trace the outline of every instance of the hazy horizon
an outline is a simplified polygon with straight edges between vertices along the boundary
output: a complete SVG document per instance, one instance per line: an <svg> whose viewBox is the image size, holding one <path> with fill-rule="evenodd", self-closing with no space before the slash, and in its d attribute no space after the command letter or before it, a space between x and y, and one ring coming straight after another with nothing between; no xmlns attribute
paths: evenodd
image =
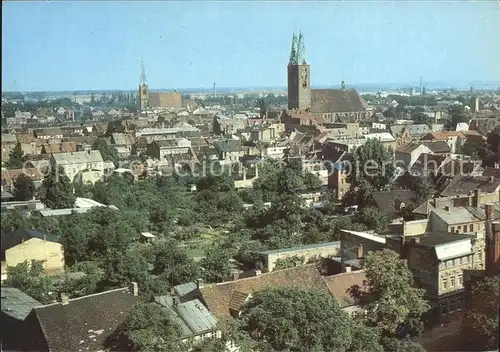
<svg viewBox="0 0 500 352"><path fill-rule="evenodd" d="M420 75L428 89L477 86L500 86L500 49L494 39L500 31L500 7L496 1L472 2L457 1L405 2L352 1L348 2L194 2L78 2L53 1L49 2L4 2L2 28L2 81L3 91L85 91L134 90L139 83L141 59L145 64L150 89L209 90L215 81L218 89L286 87L286 66L288 62L292 34L294 29L303 31L308 62L311 66L311 83L313 87L337 87L344 78L350 87L371 86L400 88L419 85Z"/></svg>

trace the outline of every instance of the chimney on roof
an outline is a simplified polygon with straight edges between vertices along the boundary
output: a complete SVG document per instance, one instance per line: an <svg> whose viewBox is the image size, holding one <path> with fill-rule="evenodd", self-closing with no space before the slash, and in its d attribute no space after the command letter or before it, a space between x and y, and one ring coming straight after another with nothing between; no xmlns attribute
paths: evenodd
<svg viewBox="0 0 500 352"><path fill-rule="evenodd" d="M472 202L472 206L477 207L481 206L480 205L480 191L479 189L475 189L474 192L474 194Z"/></svg>
<svg viewBox="0 0 500 352"><path fill-rule="evenodd" d="M259 276L263 273L262 272L261 270L254 270L255 276Z"/></svg>
<svg viewBox="0 0 500 352"><path fill-rule="evenodd" d="M450 210L450 208L447 204L445 207L444 205L444 210L449 212Z"/></svg>
<svg viewBox="0 0 500 352"><path fill-rule="evenodd" d="M486 221L494 220L492 219L493 213L493 204L489 203L487 204L485 204L485 213Z"/></svg>
<svg viewBox="0 0 500 352"><path fill-rule="evenodd" d="M344 271L347 273L352 271L352 270L351 266L345 266Z"/></svg>
<svg viewBox="0 0 500 352"><path fill-rule="evenodd" d="M363 252L363 244L360 243L356 248L356 255L357 259L359 259L363 258L364 253Z"/></svg>
<svg viewBox="0 0 500 352"><path fill-rule="evenodd" d="M203 283L203 280L201 278L197 278L199 279L196 279L196 285L198 290L199 290Z"/></svg>
<svg viewBox="0 0 500 352"><path fill-rule="evenodd" d="M138 296L138 284L135 282L131 282L130 287L130 291L132 292L133 296Z"/></svg>
<svg viewBox="0 0 500 352"><path fill-rule="evenodd" d="M60 293L60 301L62 305L68 305L69 303L69 298L67 294L65 293Z"/></svg>
<svg viewBox="0 0 500 352"><path fill-rule="evenodd" d="M499 264L500 260L500 221L487 221L486 226L487 236L486 234L485 253L485 264L486 274L489 276L493 276L498 275Z"/></svg>

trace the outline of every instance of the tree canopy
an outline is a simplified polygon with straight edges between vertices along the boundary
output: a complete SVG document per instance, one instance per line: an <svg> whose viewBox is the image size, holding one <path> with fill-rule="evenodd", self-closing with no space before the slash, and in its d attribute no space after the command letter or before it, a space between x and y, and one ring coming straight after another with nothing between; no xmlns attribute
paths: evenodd
<svg viewBox="0 0 500 352"><path fill-rule="evenodd" d="M44 177L42 184L38 191L39 198L43 204L52 209L73 208L76 198L73 193L73 187L71 182L67 176L66 176L62 167L52 167L50 173Z"/></svg>
<svg viewBox="0 0 500 352"><path fill-rule="evenodd" d="M264 346L280 351L286 350L293 351L325 351L340 350L381 351L376 333L369 332L368 328L361 327L362 332L353 333L353 324L348 315L342 311L335 300L329 294L317 291L288 288L269 288L256 293L254 297L250 299L243 309L241 317L242 328L249 333L250 337ZM357 342L352 341L354 336L358 337Z"/></svg>
<svg viewBox="0 0 500 352"><path fill-rule="evenodd" d="M353 154L349 155L348 160L351 166L350 172L346 180L350 183L350 188L343 200L350 205L357 204L361 207L369 203L370 194L375 191L381 191L386 190L393 180L395 173L394 156L392 150L388 149L377 139L368 139L366 143L355 150Z"/></svg>
<svg viewBox="0 0 500 352"><path fill-rule="evenodd" d="M13 194L14 194L16 200L21 201L25 201L33 199L35 192L35 186L33 180L28 175L22 174L18 175L14 181L13 187L14 185L14 190Z"/></svg>
<svg viewBox="0 0 500 352"><path fill-rule="evenodd" d="M353 296L357 299L366 312L362 316L368 326L372 326L379 331L382 336L402 338L420 333L423 327L422 315L428 311L430 307L424 297L424 290L415 287L412 274L405 261L399 257L398 253L388 249L368 253L364 261L364 267L366 275L366 290L353 287L352 292Z"/></svg>
<svg viewBox="0 0 500 352"><path fill-rule="evenodd" d="M470 307L466 312L463 325L464 329L463 334L464 338L464 342L468 350L493 350L499 347L499 316L500 296L500 276L494 276L492 277L487 277L473 286L472 291Z"/></svg>

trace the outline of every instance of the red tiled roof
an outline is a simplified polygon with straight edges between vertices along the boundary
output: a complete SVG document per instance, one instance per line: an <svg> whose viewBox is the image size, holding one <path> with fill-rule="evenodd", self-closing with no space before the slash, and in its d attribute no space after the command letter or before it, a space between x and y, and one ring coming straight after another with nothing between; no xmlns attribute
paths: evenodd
<svg viewBox="0 0 500 352"><path fill-rule="evenodd" d="M30 177L35 181L38 180L42 180L44 177L42 170L40 170L36 168L27 168L23 169L1 170L1 178L2 184L8 184L14 181L15 178L22 174L24 174Z"/></svg>
<svg viewBox="0 0 500 352"><path fill-rule="evenodd" d="M319 272L315 264L310 265L300 266L293 268L265 273L258 276L223 283L207 285L200 288L200 290L203 300L208 308L217 319L226 319L230 317L231 298L235 291L252 293L260 291L266 288L279 287L283 287L309 289L319 289L328 292L328 287Z"/></svg>
<svg viewBox="0 0 500 352"><path fill-rule="evenodd" d="M355 301L352 297L349 292L353 286L359 286L359 288L364 288L364 280L366 280L365 270L358 270L360 271L355 271L343 273L331 276L324 277L324 279L332 296L336 299L341 307L345 307L353 305Z"/></svg>
<svg viewBox="0 0 500 352"><path fill-rule="evenodd" d="M453 137L457 137L462 139L466 138L462 132L456 131L449 131L445 132L432 132L428 134L421 139L425 140L429 140L433 139L438 140L445 140L448 138Z"/></svg>

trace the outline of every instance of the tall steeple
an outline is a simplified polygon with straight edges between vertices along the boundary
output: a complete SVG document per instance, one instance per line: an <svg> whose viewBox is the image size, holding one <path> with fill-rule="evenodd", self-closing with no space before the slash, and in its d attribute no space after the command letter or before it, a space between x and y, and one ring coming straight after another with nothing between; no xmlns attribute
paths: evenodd
<svg viewBox="0 0 500 352"><path fill-rule="evenodd" d="M298 36L298 38L294 30L292 41L290 60L287 68L288 72L288 109L296 109L307 110L311 108L311 99L310 76L310 67L307 63L305 54L304 37L302 31L300 31Z"/></svg>
<svg viewBox="0 0 500 352"><path fill-rule="evenodd" d="M140 85L147 85L147 81L146 76L144 63L145 62L141 61L141 70Z"/></svg>
<svg viewBox="0 0 500 352"><path fill-rule="evenodd" d="M302 64L303 65L307 64L306 56L305 51L304 37L302 31L300 31L298 39L297 56L297 58L298 64Z"/></svg>
<svg viewBox="0 0 500 352"><path fill-rule="evenodd" d="M300 62L298 62L297 51L297 36L295 32L296 31L294 31L292 39L291 50L290 56L289 65L296 65Z"/></svg>
<svg viewBox="0 0 500 352"><path fill-rule="evenodd" d="M149 94L144 64L145 63L141 62L141 73L138 96L139 96L139 109L140 111L144 111L148 109L149 103Z"/></svg>

